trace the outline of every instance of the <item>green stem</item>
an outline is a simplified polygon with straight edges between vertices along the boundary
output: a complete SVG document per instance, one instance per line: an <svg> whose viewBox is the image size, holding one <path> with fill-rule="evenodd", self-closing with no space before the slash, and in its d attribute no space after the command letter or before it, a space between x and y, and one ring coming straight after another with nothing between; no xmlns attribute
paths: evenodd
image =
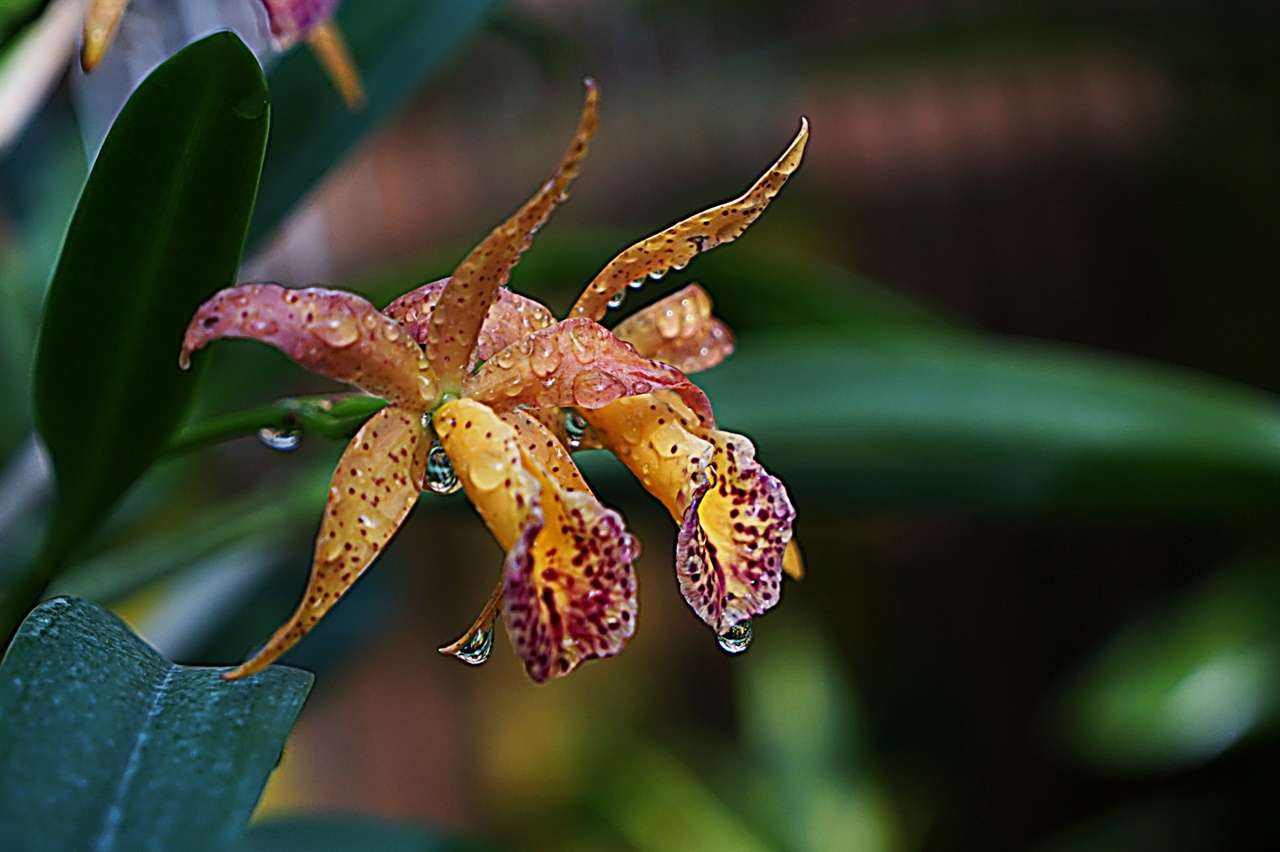
<svg viewBox="0 0 1280 852"><path fill-rule="evenodd" d="M165 450L164 455L176 455L212 444L258 434L262 428L295 429L301 426L297 412L287 407L283 402L216 417L186 428L172 440Z"/></svg>

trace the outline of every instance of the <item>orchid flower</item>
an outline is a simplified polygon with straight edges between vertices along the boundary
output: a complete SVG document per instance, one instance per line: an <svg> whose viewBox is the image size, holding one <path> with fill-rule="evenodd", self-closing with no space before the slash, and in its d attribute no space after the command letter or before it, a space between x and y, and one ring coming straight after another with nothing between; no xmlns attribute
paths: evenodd
<svg viewBox="0 0 1280 852"><path fill-rule="evenodd" d="M265 11L274 50L281 52L288 50L299 40L305 40L323 67L348 107L354 109L364 104L364 93L360 76L340 31L331 19L339 0L251 0ZM89 0L84 16L81 67L88 74L100 64L112 42L131 0Z"/></svg>
<svg viewBox="0 0 1280 852"><path fill-rule="evenodd" d="M265 668L304 636L371 564L403 522L423 489L438 493L463 489L506 553L498 587L476 624L446 651L472 663L487 658L498 610L529 676L538 683L564 674L586 660L617 654L635 630L636 586L633 565L640 549L617 513L601 505L578 471L556 418L563 409L592 418L592 432L609 442L617 402L674 411L684 432L677 446L685 456L701 451L700 484L673 499L681 514L710 515L731 504L742 518L744 534L762 533L755 545L743 546L772 571L790 539L793 512L778 481L758 470L746 439L717 431L708 400L681 370L660 358L674 358L672 347L652 346L652 359L598 324L592 303L610 298L608 285L587 289L597 294L579 314L557 323L546 307L504 288L511 270L556 205L565 198L597 125L597 89L590 79L577 133L555 170L534 196L469 254L449 277L405 294L381 311L355 294L315 288L295 290L272 284L246 284L220 291L198 309L186 331L179 363L187 368L190 354L218 338L248 338L274 345L300 365L389 401L350 441L335 471L316 544L310 581L299 608L254 657L224 676L235 679ZM663 253L676 261L737 236L763 209L798 163L807 135L806 126L781 161L721 217L691 229L685 239L694 249ZM719 523L711 531L694 520L681 548L690 567L701 559L708 575L721 569ZM749 607L708 604L722 623L738 611L757 614L777 600L776 577L732 565L747 585L763 583L775 591L755 597ZM633 320L633 336L644 343L644 314ZM654 237L619 256L646 249ZM614 276L615 261L600 274Z"/></svg>

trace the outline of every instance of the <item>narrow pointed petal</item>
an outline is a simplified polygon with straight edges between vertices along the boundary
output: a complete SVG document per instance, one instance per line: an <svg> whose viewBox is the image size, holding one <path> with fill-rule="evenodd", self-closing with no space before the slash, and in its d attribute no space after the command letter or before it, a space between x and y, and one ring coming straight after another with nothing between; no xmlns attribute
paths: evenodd
<svg viewBox="0 0 1280 852"><path fill-rule="evenodd" d="M633 348L593 321L573 318L531 334L492 356L464 384L465 395L503 409L522 405L529 408L576 406L589 409L599 408L619 398L664 389L673 390L708 425L715 424L705 394L676 368L640 357Z"/></svg>
<svg viewBox="0 0 1280 852"><path fill-rule="evenodd" d="M101 62L114 38L120 22L131 0L90 0L85 11L82 46L80 59L82 70L87 74L93 71Z"/></svg>
<svg viewBox="0 0 1280 852"><path fill-rule="evenodd" d="M500 579L493 590L488 601L475 621L459 638L452 643L437 649L442 654L454 656L460 656L461 651L475 641L477 636L493 629L501 603L504 584Z"/></svg>
<svg viewBox="0 0 1280 852"><path fill-rule="evenodd" d="M809 134L807 120L802 118L799 134L777 162L741 197L694 215L627 249L612 260L591 282L570 311L569 316L598 320L605 315L609 301L633 282L643 281L648 277L661 275L672 269L680 269L698 253L735 239L762 213L800 163Z"/></svg>
<svg viewBox="0 0 1280 852"><path fill-rule="evenodd" d="M505 347L537 330L551 326L555 321L551 311L537 301L505 289L500 289L484 320L475 349L468 364L468 373L472 370L476 362L486 360ZM446 278L423 286L401 296L382 310L384 314L402 323L418 343L426 343L430 315L449 280Z"/></svg>
<svg viewBox="0 0 1280 852"><path fill-rule="evenodd" d="M485 317L499 290L506 282L510 272L536 232L565 197L597 126L597 89L594 81L587 79L585 104L575 137L555 170L537 193L507 221L492 231L463 261L453 273L431 316L425 345L429 361L440 376L447 390L456 391L460 385Z"/></svg>
<svg viewBox="0 0 1280 852"><path fill-rule="evenodd" d="M415 503L422 488L428 445L419 415L393 406L382 409L370 418L348 445L332 478L328 502L317 539L310 581L298 609L254 657L223 677L233 680L262 670L296 644L324 616L367 569L396 532Z"/></svg>
<svg viewBox="0 0 1280 852"><path fill-rule="evenodd" d="M185 332L179 365L188 368L190 354L218 338L249 338L273 345L309 371L352 385L401 406L422 410L435 403L439 388L418 344L411 339L400 324L378 312L367 300L350 293L315 288L296 290L273 284L248 284L222 290L199 308Z"/></svg>
<svg viewBox="0 0 1280 852"><path fill-rule="evenodd" d="M803 558L798 545L798 541L793 537L787 546L783 560L783 571L794 580L802 580L805 573Z"/></svg>
<svg viewBox="0 0 1280 852"><path fill-rule="evenodd" d="M668 364L687 374L709 369L722 361L734 350L734 338L726 325L712 315L712 304L709 295L698 285L692 284L634 313L613 329L615 336L632 345L641 356Z"/></svg>
<svg viewBox="0 0 1280 852"><path fill-rule="evenodd" d="M339 28L329 19L318 24L306 37L308 45L349 110L357 110L365 106L365 94L360 74Z"/></svg>
<svg viewBox="0 0 1280 852"><path fill-rule="evenodd" d="M436 431L473 503L497 539L509 551L503 569L503 611L508 634L531 679L540 682L567 673L585 660L617 654L634 630L636 613L635 580L631 565L639 550L616 513L603 507L588 490L568 491L523 450L520 433L486 406L467 398L444 404L433 417Z"/></svg>
<svg viewBox="0 0 1280 852"><path fill-rule="evenodd" d="M598 411L583 412L602 441L668 509L681 526L677 547L677 572L683 594L696 613L720 634L744 619L764 612L778 602L784 556L791 538L794 511L780 481L766 472L754 459L754 448L745 437L726 432L702 429L674 404L655 395L622 399Z"/></svg>

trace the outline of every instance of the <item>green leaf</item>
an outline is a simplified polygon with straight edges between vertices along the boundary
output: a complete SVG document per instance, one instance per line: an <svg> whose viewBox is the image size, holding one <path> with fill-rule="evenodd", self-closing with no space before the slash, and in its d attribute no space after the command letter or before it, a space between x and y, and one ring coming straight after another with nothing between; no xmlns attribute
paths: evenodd
<svg viewBox="0 0 1280 852"><path fill-rule="evenodd" d="M34 370L35 415L55 468L58 493L43 573L53 574L68 551L97 526L122 493L165 447L181 416L195 383L176 367L182 330L197 306L220 287L234 282L256 189L268 125L268 99L259 66L250 52L231 34L219 32L179 52L144 81L125 106L103 146L72 219L45 305Z"/></svg>
<svg viewBox="0 0 1280 852"><path fill-rule="evenodd" d="M305 51L295 51L284 58L270 76L274 114L271 140L260 195L249 238L250 247L259 245L342 156L367 136L421 88L421 84L473 35L498 4L495 0L380 0L374 3L343 3L336 18L365 84L367 103L360 111L347 110L314 58Z"/></svg>
<svg viewBox="0 0 1280 852"><path fill-rule="evenodd" d="M818 508L827 496L839 493L842 510L952 508L1027 514L1061 510L1280 514L1280 402L1266 393L1192 372L1064 347L976 338L904 339L895 344L866 344L811 336L807 339L744 337L731 360L696 379L708 392L722 427L752 436L763 462Z"/></svg>
<svg viewBox="0 0 1280 852"><path fill-rule="evenodd" d="M1264 727L1280 721L1280 556L1274 554L1217 571L1185 596L1122 631L1075 677L1058 705L1058 730L1075 755L1094 766L1115 772L1158 772L1204 763Z"/></svg>
<svg viewBox="0 0 1280 852"><path fill-rule="evenodd" d="M92 603L60 597L40 605L23 624L0 667L0 819L7 849L160 849L215 850L232 848L244 829L309 690L313 677L305 671L277 666L233 684L222 680L219 669L178 666L163 659L110 613Z"/></svg>
<svg viewBox="0 0 1280 852"><path fill-rule="evenodd" d="M434 830L404 822L355 816L312 815L273 820L255 824L237 848L238 852L343 852L359 849L363 852L477 852L490 847Z"/></svg>

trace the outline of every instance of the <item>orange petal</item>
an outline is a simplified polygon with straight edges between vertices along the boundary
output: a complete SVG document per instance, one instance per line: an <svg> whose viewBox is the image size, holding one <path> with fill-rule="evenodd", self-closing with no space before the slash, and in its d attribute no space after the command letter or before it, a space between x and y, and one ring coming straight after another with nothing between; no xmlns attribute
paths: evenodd
<svg viewBox="0 0 1280 852"><path fill-rule="evenodd" d="M808 122L802 118L801 130L782 157L741 197L692 216L629 248L613 259L591 282L570 311L569 317L586 317L597 321L605 315L609 301L630 284L661 276L671 269L681 269L698 253L735 239L761 214L789 177L799 166L808 137Z"/></svg>
<svg viewBox="0 0 1280 852"><path fill-rule="evenodd" d="M114 38L116 32L130 0L90 0L85 12L83 32L83 41L80 60L82 69L86 74L92 72L101 62Z"/></svg>
<svg viewBox="0 0 1280 852"><path fill-rule="evenodd" d="M486 316L468 366L469 373L477 361L486 360L505 347L535 331L552 325L555 321L551 312L539 302L503 288L498 291L497 298ZM402 323L418 343L425 343L431 314L449 280L445 278L420 287L400 297L383 309L383 313Z"/></svg>
<svg viewBox="0 0 1280 852"><path fill-rule="evenodd" d="M559 202L566 198L569 185L576 176L589 141L597 127L597 91L594 81L587 79L585 104L575 137L554 171L538 192L514 215L490 233L463 261L453 273L431 317L425 346L429 360L449 390L456 391L460 386L483 322L499 288L506 283L511 270L539 227L545 222Z"/></svg>
<svg viewBox="0 0 1280 852"><path fill-rule="evenodd" d="M538 682L567 673L585 660L617 654L634 631L636 611L635 580L632 565L639 549L616 513L602 506L588 490L568 491L522 447L521 434L486 406L467 398L443 404L433 417L436 430L469 497L500 543L508 549L503 575L503 611L508 633L531 678Z"/></svg>
<svg viewBox="0 0 1280 852"><path fill-rule="evenodd" d="M790 540L794 512L781 483L754 461L754 448L744 436L701 428L674 404L653 395L622 399L602 409L583 413L601 440L668 509L681 526L677 549L677 572L685 598L703 620L721 634L777 604L784 554Z"/></svg>
<svg viewBox="0 0 1280 852"><path fill-rule="evenodd" d="M804 578L805 570L803 560L797 541L794 536L787 546L783 559L783 569L786 574L796 580L800 580Z"/></svg>
<svg viewBox="0 0 1280 852"><path fill-rule="evenodd" d="M320 22L306 37L308 45L350 111L364 107L365 95L360 74L339 28L330 19Z"/></svg>
<svg viewBox="0 0 1280 852"><path fill-rule="evenodd" d="M713 316L710 296L698 285L692 284L636 312L613 328L615 336L631 344L641 356L666 363L688 374L707 369L719 363L733 351L735 341L727 326Z"/></svg>
<svg viewBox="0 0 1280 852"><path fill-rule="evenodd" d="M673 367L640 357L633 348L596 323L582 318L567 320L531 334L492 356L464 384L465 395L495 406L510 408L522 405L533 409L563 406L577 406L590 409L599 408L619 398L664 389L674 390L708 425L714 421L704 393Z"/></svg>
<svg viewBox="0 0 1280 852"><path fill-rule="evenodd" d="M269 343L312 372L351 384L406 408L424 410L433 405L439 389L418 344L411 339L400 324L378 312L369 302L354 294L317 288L294 290L274 284L248 284L222 290L198 309L185 333L179 364L186 370L190 354L218 338L247 338Z"/></svg>
<svg viewBox="0 0 1280 852"><path fill-rule="evenodd" d="M403 523L422 489L428 445L419 415L393 406L382 409L368 420L348 445L332 478L326 510L317 539L311 577L303 599L295 613L251 660L223 676L230 681L262 670L297 643L323 617L366 570Z"/></svg>

